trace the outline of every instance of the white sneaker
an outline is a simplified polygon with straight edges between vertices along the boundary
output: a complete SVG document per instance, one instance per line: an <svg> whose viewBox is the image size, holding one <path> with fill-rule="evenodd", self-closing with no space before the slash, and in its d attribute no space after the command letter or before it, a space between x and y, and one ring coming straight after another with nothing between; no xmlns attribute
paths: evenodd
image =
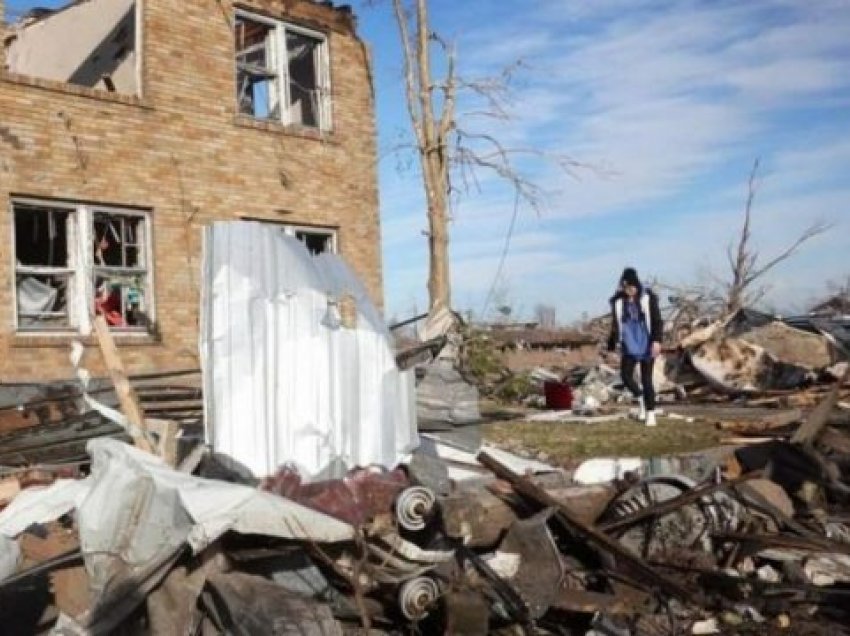
<svg viewBox="0 0 850 636"><path fill-rule="evenodd" d="M656 414L654 410L646 412L645 425L648 427L654 427L657 425L656 418Z"/></svg>
<svg viewBox="0 0 850 636"><path fill-rule="evenodd" d="M638 419L642 421L646 420L647 414L645 404L645 400L643 396L639 397L639 402Z"/></svg>

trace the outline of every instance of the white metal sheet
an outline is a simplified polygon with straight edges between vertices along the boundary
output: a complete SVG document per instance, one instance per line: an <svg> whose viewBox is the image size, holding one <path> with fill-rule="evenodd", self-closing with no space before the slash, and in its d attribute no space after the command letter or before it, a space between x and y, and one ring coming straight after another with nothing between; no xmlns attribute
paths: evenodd
<svg viewBox="0 0 850 636"><path fill-rule="evenodd" d="M259 476L270 475L285 463L295 464L306 479L338 476L354 465L395 465L417 445L413 375L398 371L385 322L358 279L340 258L331 254L313 255L296 239L286 235L279 225L240 221L212 224L205 233L201 347L204 378L207 439L216 451L227 454ZM341 326L335 302L347 295L356 303L356 327Z"/></svg>

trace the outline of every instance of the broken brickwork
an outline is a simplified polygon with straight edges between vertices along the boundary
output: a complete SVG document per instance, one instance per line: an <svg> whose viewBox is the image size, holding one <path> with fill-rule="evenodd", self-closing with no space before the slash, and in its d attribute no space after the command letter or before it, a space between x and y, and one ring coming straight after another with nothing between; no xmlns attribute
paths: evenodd
<svg viewBox="0 0 850 636"><path fill-rule="evenodd" d="M90 312L96 307L108 317L129 369L197 367L201 229L212 221L242 218L282 223L313 249L335 249L350 263L376 301L382 300L374 112L368 50L357 34L350 10L304 0L253 0L235 5L228 0L184 0L177 5L167 0L87 0L59 14L38 16L29 27L6 25L0 81L0 232L9 239L0 242L0 381L72 377L67 348L73 338L89 340ZM28 41L53 20L84 20L88 5L109 4L123 22L90 35L100 48L69 70L28 57ZM266 48L258 48L257 25L266 25ZM85 29L74 27L76 47L85 47Z"/></svg>

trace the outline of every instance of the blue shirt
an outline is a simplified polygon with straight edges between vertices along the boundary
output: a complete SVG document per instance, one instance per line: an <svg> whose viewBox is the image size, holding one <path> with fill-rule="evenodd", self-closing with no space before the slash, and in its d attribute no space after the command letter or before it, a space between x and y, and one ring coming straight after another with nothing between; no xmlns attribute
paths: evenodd
<svg viewBox="0 0 850 636"><path fill-rule="evenodd" d="M644 360L650 357L649 333L646 323L642 318L638 303L632 300L624 300L623 307L622 332L621 337L624 353L635 359Z"/></svg>

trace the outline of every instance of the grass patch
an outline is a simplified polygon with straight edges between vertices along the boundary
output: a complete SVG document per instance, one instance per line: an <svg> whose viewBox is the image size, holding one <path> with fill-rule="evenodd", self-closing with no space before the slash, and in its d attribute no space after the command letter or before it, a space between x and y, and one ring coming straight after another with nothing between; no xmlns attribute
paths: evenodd
<svg viewBox="0 0 850 636"><path fill-rule="evenodd" d="M484 437L488 441L509 449L517 446L549 455L550 462L571 468L587 458L611 456L636 456L645 458L690 452L713 447L720 445L721 431L717 430L713 423L699 420L689 422L660 417L656 428L648 428L635 420L623 420L593 424L570 422L531 422L519 420L487 423L483 427Z"/></svg>

